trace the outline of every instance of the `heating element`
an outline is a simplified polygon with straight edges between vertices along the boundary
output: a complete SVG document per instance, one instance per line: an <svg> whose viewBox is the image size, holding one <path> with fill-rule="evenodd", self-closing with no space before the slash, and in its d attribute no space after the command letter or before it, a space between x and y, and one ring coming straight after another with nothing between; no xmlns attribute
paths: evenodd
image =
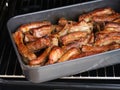
<svg viewBox="0 0 120 90"><path fill-rule="evenodd" d="M84 2L82 1L86 2L88 0L12 0L12 2L4 0L2 0L2 2L0 4L0 22L1 20L0 29L0 42L3 42L1 43L0 44L0 78L25 78L23 74L18 61L10 39L9 36L8 31L7 33L6 23L9 18L14 16L17 15L23 14L31 12L39 11L54 8L69 5ZM63 77L60 79L120 79L120 64L115 65L106 67L91 71L86 72L71 76ZM13 4L8 4L11 3ZM12 3L13 2L15 3Z"/></svg>

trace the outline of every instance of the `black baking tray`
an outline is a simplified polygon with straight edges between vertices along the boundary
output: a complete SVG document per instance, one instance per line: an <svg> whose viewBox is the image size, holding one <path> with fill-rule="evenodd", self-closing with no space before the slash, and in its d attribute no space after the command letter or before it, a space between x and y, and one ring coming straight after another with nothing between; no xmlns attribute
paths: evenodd
<svg viewBox="0 0 120 90"><path fill-rule="evenodd" d="M120 4L119 6L120 1L118 0L111 1L107 0L95 0L97 1L92 1L84 3L77 4L63 7L53 9L42 11L16 16L10 19L7 24L8 29L10 36L12 42L17 55L19 61L24 74L26 78L32 82L39 83L55 79L65 76L67 76L80 73L86 71L91 70L102 67L115 64L120 63L120 56L119 58L120 53L120 49L110 51L98 54L85 57L76 59L76 60L67 61L60 63L53 64L40 67L41 66L35 67L31 67L27 65L24 64L22 58L19 53L16 46L12 36L12 33L14 33L20 25L25 24L30 22L47 20L51 21L53 24L57 22L59 18L64 17L71 20L77 20L79 15L83 13L84 12L88 12L93 10L97 8L106 7L110 7L114 9L115 11L119 12Z"/></svg>

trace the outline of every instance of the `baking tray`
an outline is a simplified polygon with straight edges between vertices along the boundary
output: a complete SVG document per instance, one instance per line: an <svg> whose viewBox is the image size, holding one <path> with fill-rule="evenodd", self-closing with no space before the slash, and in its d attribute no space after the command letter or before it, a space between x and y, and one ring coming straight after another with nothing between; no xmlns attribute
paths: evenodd
<svg viewBox="0 0 120 90"><path fill-rule="evenodd" d="M27 65L24 64L22 58L19 53L16 46L12 36L12 33L16 31L19 26L26 23L37 21L48 20L52 22L52 23L56 23L60 17L64 17L68 19L75 20L77 20L79 15L85 12L91 11L97 8L105 7L109 7L108 6L112 8L116 11L118 12L120 7L119 2L120 4L120 0L108 1L110 0L95 0L97 1L92 1L84 3L77 4L63 7L53 9L42 11L26 14L13 17L8 21L7 25L10 37L14 47L16 53L22 69L25 76L28 80L35 83L39 83L55 79L65 76L67 76L80 73L86 71L95 69L106 66L115 64L120 63L120 49L110 51L98 54L85 57L76 59L76 60L67 61L50 65L48 65L40 67L41 66L35 67L31 67Z"/></svg>

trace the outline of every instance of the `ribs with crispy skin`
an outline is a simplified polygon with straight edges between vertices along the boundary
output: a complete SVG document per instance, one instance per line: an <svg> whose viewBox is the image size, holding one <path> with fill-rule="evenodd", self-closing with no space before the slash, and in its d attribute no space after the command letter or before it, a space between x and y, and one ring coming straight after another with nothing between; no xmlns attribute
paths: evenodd
<svg viewBox="0 0 120 90"><path fill-rule="evenodd" d="M50 25L52 24L48 21L41 21L43 22L37 21L39 22L33 22L26 24L25 24L21 26L20 26L19 30L23 32L23 33L27 32L31 29L40 27L46 25Z"/></svg>
<svg viewBox="0 0 120 90"><path fill-rule="evenodd" d="M97 33L96 32L96 36L95 45L100 45L98 46L106 45L114 43L120 43L120 24L113 22L109 22L111 23L107 23L103 31L101 31Z"/></svg>
<svg viewBox="0 0 120 90"><path fill-rule="evenodd" d="M73 47L73 48L70 49L64 54L63 55L58 61L59 62L63 62L69 60L70 57L74 55L81 53L80 52L78 48Z"/></svg>
<svg viewBox="0 0 120 90"><path fill-rule="evenodd" d="M37 28L31 29L30 32L32 32L33 36L37 38L41 38L41 37L50 35L53 30L53 26L51 25L44 25L44 26Z"/></svg>
<svg viewBox="0 0 120 90"><path fill-rule="evenodd" d="M96 54L107 51L116 49L120 48L120 44L110 44L112 45L100 46L95 47L97 46L84 46L82 49L83 52L79 53L81 54L71 56L69 59L71 60L84 57L87 56L93 55Z"/></svg>
<svg viewBox="0 0 120 90"><path fill-rule="evenodd" d="M113 21L113 22L120 23L120 18L118 18Z"/></svg>
<svg viewBox="0 0 120 90"><path fill-rule="evenodd" d="M87 36L87 33L86 32L76 31L77 32L73 32L68 34L61 37L60 38L61 41L63 45L67 45L67 44L71 43L76 40L80 40L79 39Z"/></svg>
<svg viewBox="0 0 120 90"><path fill-rule="evenodd" d="M43 37L45 38L40 38L33 42L31 42L26 44L27 48L31 51L35 51L45 48L49 47L51 44L51 39L50 41L49 37Z"/></svg>
<svg viewBox="0 0 120 90"><path fill-rule="evenodd" d="M93 24L92 23L88 23L84 21L81 21L71 26L68 32L69 33L73 32L80 31L91 33L93 29Z"/></svg>
<svg viewBox="0 0 120 90"><path fill-rule="evenodd" d="M30 61L29 62L30 67L31 66L40 65L44 65L47 60L47 58L51 50L51 47L47 47L49 48L46 48L44 52L35 59L34 59Z"/></svg>
<svg viewBox="0 0 120 90"><path fill-rule="evenodd" d="M24 37L21 31L16 31L13 35L14 40L18 48L18 50L23 57L28 59L28 61L34 59L36 59L37 58L35 54L32 52L24 45L23 38ZM26 61L25 60L25 62L26 62Z"/></svg>
<svg viewBox="0 0 120 90"><path fill-rule="evenodd" d="M61 47L55 46L54 46L50 52L49 57L49 59L47 64L50 63L48 64L53 64L57 62L60 57L64 54L64 52Z"/></svg>
<svg viewBox="0 0 120 90"><path fill-rule="evenodd" d="M59 37L63 36L67 34L70 27L70 25L68 24L66 24L63 29L59 32L58 33L58 37Z"/></svg>
<svg viewBox="0 0 120 90"><path fill-rule="evenodd" d="M93 21L98 22L110 22L118 18L120 18L120 14L119 13L115 13L113 14L100 16L95 16L93 17Z"/></svg>
<svg viewBox="0 0 120 90"><path fill-rule="evenodd" d="M79 48L83 47L81 46L83 45L92 44L94 42L94 38L93 34L88 35L86 37L82 38L81 38L78 40L74 41L71 43L67 45L63 45L62 48L65 52L66 51L74 47Z"/></svg>
<svg viewBox="0 0 120 90"><path fill-rule="evenodd" d="M95 52L93 51L100 52L104 52L110 50L111 45L101 46L92 46L84 45L82 48L82 52L92 52L90 51Z"/></svg>
<svg viewBox="0 0 120 90"><path fill-rule="evenodd" d="M114 36L112 37L108 37L98 40L95 41L95 45L98 46L108 45L114 43L119 43L120 45L120 36Z"/></svg>
<svg viewBox="0 0 120 90"><path fill-rule="evenodd" d="M110 22L105 25L105 30L109 31L113 32L112 31L116 32L120 32L120 23L112 22Z"/></svg>
<svg viewBox="0 0 120 90"><path fill-rule="evenodd" d="M74 47L79 48L80 48L81 44L80 46L81 42L79 41L74 41L74 42L67 45L62 46L63 51L65 51L65 52Z"/></svg>
<svg viewBox="0 0 120 90"><path fill-rule="evenodd" d="M120 36L120 32L109 32L109 30L107 34L107 31L104 32L100 32L96 34L96 41L102 39L109 37Z"/></svg>
<svg viewBox="0 0 120 90"><path fill-rule="evenodd" d="M84 14L79 16L79 21L84 20L87 22L91 21L94 16L98 16L109 15L115 13L115 11L108 7L109 8L102 8L94 10L86 14Z"/></svg>

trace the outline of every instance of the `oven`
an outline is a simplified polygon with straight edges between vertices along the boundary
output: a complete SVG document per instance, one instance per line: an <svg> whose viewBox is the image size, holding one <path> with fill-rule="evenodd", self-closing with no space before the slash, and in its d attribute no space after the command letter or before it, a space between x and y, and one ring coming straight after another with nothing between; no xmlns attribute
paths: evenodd
<svg viewBox="0 0 120 90"><path fill-rule="evenodd" d="M59 79L50 81L49 82L39 83L38 84L32 83L25 79L25 76L24 76L16 55L14 50L8 33L6 24L9 19L14 16L32 12L45 10L53 8L65 6L74 4L79 3L87 2L93 0L1 0L0 5L0 43L1 41L0 46L0 88L3 90L5 90L10 89L8 90L16 89L20 90L21 89L27 89L31 90L36 89L36 90L41 89L46 90L70 90L75 89L88 90L120 90L120 64L113 65L98 69L81 73L76 75L63 77Z"/></svg>

